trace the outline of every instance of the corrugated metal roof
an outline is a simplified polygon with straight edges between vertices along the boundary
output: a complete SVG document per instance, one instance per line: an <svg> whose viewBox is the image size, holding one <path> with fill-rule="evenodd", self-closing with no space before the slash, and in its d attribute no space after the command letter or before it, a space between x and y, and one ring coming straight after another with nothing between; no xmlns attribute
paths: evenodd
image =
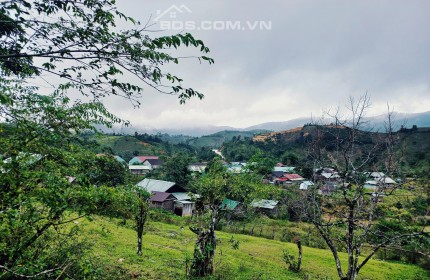
<svg viewBox="0 0 430 280"><path fill-rule="evenodd" d="M299 189L303 190L307 190L309 186L313 186L314 184L313 182L309 181L305 181L301 183Z"/></svg>
<svg viewBox="0 0 430 280"><path fill-rule="evenodd" d="M289 180L303 180L304 178L297 174L284 174L283 176Z"/></svg>
<svg viewBox="0 0 430 280"><path fill-rule="evenodd" d="M263 199L264 200L254 200L251 204L252 207L257 208L273 209L277 206L278 202L278 201L271 200L267 200Z"/></svg>
<svg viewBox="0 0 430 280"><path fill-rule="evenodd" d="M224 199L220 207L221 209L230 210L234 210L239 204L239 202L232 200L228 199Z"/></svg>
<svg viewBox="0 0 430 280"><path fill-rule="evenodd" d="M295 168L296 167L282 166L275 166L273 170L274 171L281 171L285 173L286 172L293 172Z"/></svg>
<svg viewBox="0 0 430 280"><path fill-rule="evenodd" d="M172 194L176 199L180 201L185 200L189 200L191 199L189 195L187 193L181 192L174 192L176 193L172 193Z"/></svg>
<svg viewBox="0 0 430 280"><path fill-rule="evenodd" d="M155 191L153 192L152 193L152 197L151 195L150 201L159 202L163 202L167 200L174 200L174 198L172 194L164 192L159 192Z"/></svg>
<svg viewBox="0 0 430 280"><path fill-rule="evenodd" d="M176 183L172 182L158 180L152 179L145 179L143 180L137 184L137 186L145 189L149 192L168 192L168 190L176 185Z"/></svg>

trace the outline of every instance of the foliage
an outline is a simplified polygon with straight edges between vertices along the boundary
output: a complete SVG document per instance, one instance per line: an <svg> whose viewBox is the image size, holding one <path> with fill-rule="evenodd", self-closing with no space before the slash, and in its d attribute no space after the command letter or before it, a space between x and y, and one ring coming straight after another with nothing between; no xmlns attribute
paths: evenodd
<svg viewBox="0 0 430 280"><path fill-rule="evenodd" d="M142 206L134 192L119 186L125 183L125 170L110 157L97 157L86 149L76 135L87 130L94 130L95 125L111 126L122 121L108 112L101 101L106 95L119 95L139 104L136 99L145 85L165 93L177 95L181 103L194 96L202 99L203 94L190 88L182 88L182 79L162 70L162 65L179 62L179 58L172 56L170 50L185 46L195 47L204 54L210 51L201 41L188 34L182 34L152 38L147 35L146 27L141 28L136 21L118 11L113 0L58 1L40 0L30 1L18 0L0 2L0 114L1 124L0 153L2 157L0 164L0 258L1 278L31 277L46 278L59 277L68 273L82 277L91 277L84 271L72 274L72 268L93 271L79 260L80 251L75 249L80 241L74 237L75 230L61 226L72 223L76 218L70 212L84 217L92 213L129 218L134 205ZM28 86L35 81L47 81L48 88L43 93L36 87ZM119 20L131 24L132 29L121 31L115 26ZM131 74L138 78L140 85L129 83L125 73ZM80 92L86 101L69 98L71 92ZM211 58L201 56L197 58L213 63ZM63 236L70 236L70 242L56 242L64 240ZM170 82L172 86L164 87L165 82Z"/></svg>
<svg viewBox="0 0 430 280"><path fill-rule="evenodd" d="M185 188L189 185L188 184L191 179L191 174L188 168L191 161L191 159L187 154L183 153L176 153L169 157L165 157L163 164L157 171L161 175L158 175L159 179L174 182Z"/></svg>
<svg viewBox="0 0 430 280"><path fill-rule="evenodd" d="M370 105L368 94L355 101L352 97L348 106L350 115L344 119L340 114L338 110L334 116L335 124L328 127L316 126L316 130L322 130L308 145L309 156L314 166L332 166L337 170L340 177L337 181L338 187L332 195L320 195L317 189L312 188L307 191L307 203L300 204L308 215L308 219L312 222L331 251L334 259L336 268L340 279L357 279L359 273L371 258L383 247L405 243L418 236L427 235L423 227L417 228L412 225L404 226L400 223L405 217L401 213L401 220L395 221L390 213L381 211L381 201L396 195L400 187L398 183L390 184L386 183L385 176L391 176L400 172L400 166L394 148L399 138L395 137L392 129L393 125L390 112L388 116L384 137L375 142L366 140L369 133L361 130L366 111ZM385 173L374 190L368 190L364 185L366 177L364 172L375 166ZM340 250L345 250L348 254L348 261L345 268L339 257ZM365 141L368 145L366 149L361 149L358 143ZM365 250L366 245L370 246L370 250ZM331 139L329 143L324 137ZM323 131L329 128L329 133ZM396 208L393 212L400 210Z"/></svg>
<svg viewBox="0 0 430 280"><path fill-rule="evenodd" d="M131 84L121 76L125 73L133 74L144 84L161 92L178 95L181 103L194 96L203 97L201 93L190 88L181 87L182 79L170 73L163 72L160 66L169 63L179 63L179 58L170 55L168 49L193 46L203 53L209 53L208 49L201 40L197 40L190 33L151 38L147 34L147 26L139 27L140 23L118 11L113 0L92 1L56 1L40 0L34 1L18 0L16 1L3 1L0 7L0 15L3 23L0 32L2 43L0 47L0 68L5 75L15 75L25 77L48 74L65 81L60 87L64 89L73 88L85 95L91 95L97 98L112 94L119 95L132 99L143 90L142 86ZM118 20L131 25L131 29L121 31L116 27ZM172 83L171 90L165 90L158 85L167 81ZM197 57L212 63L212 59L205 56Z"/></svg>
<svg viewBox="0 0 430 280"><path fill-rule="evenodd" d="M259 151L251 157L248 161L248 166L249 170L256 174L260 175L264 178L269 175L270 175L276 162L275 160L265 155L261 152Z"/></svg>

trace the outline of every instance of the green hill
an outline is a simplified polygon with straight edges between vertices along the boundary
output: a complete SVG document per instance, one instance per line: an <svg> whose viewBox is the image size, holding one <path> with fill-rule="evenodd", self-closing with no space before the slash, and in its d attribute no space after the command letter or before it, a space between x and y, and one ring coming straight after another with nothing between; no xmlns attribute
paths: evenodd
<svg viewBox="0 0 430 280"><path fill-rule="evenodd" d="M94 247L85 255L92 264L92 269L96 270L101 278L106 277L110 279L185 279L185 269L187 257L191 257L196 236L185 225L183 227L150 221L146 227L146 233L143 238L143 255L140 257L136 255L136 232L128 226L120 226L119 221L105 218L95 217L94 221L80 220L79 225L84 237L92 241ZM216 265L216 276L212 279L337 279L336 269L330 251L305 247L303 249L303 257L302 272L297 274L287 270L281 256L283 249L287 249L291 252L297 252L294 244L237 234L229 234L222 232L217 232L219 244L215 261ZM375 260L371 260L362 270L358 279L430 279L429 272L413 265ZM233 237L240 242L239 249L235 251L228 242ZM346 261L346 255L342 253L341 257Z"/></svg>
<svg viewBox="0 0 430 280"><path fill-rule="evenodd" d="M249 131L223 131L212 134L188 140L187 143L192 146L200 148L203 147L219 148L225 142L238 139L251 138L259 134L269 132L266 130L251 130Z"/></svg>

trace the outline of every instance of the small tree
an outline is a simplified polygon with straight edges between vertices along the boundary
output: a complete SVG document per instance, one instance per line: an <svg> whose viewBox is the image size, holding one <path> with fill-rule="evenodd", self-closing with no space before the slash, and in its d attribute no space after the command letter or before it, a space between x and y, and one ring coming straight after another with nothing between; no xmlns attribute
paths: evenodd
<svg viewBox="0 0 430 280"><path fill-rule="evenodd" d="M309 157L313 159L313 167L320 167L333 166L339 172L338 189L331 195L321 196L316 188L308 191L307 217L314 225L333 254L339 279L357 279L359 272L374 255L377 251L386 246L399 242L405 242L416 236L425 235L424 227L418 228L408 225L402 228L387 227L384 218L391 218L380 211L380 203L382 196L395 195L400 185L385 184L385 177L381 178L378 187L373 192L366 189L364 185L366 178L364 171L368 171L375 164L381 168L385 167L386 175L394 174L398 167L394 152L395 138L392 131L391 116L388 120L387 130L383 138L378 139L377 135L363 130L365 113L370 104L369 95L364 95L357 102L351 97L349 105L350 116L343 120L338 111L332 116L336 122L328 126L320 125L315 126L314 136L309 148ZM344 249L348 255L347 267L345 272L338 253ZM372 249L362 256L364 245L370 245ZM385 231L380 230L385 227Z"/></svg>
<svg viewBox="0 0 430 280"><path fill-rule="evenodd" d="M197 235L193 258L190 269L191 276L204 276L212 274L214 270L214 260L217 244L217 242L215 230L220 220L229 211L221 206L225 198L234 199L247 204L251 198L255 195L259 182L258 177L246 173L238 174L228 173L226 169L217 158L209 164L208 169L204 176L195 182L194 188L200 196L198 200L199 205L196 216L194 218L194 225L189 229Z"/></svg>
<svg viewBox="0 0 430 280"><path fill-rule="evenodd" d="M142 254L142 238L145 224L146 224L147 217L149 209L148 198L149 200L150 195L145 189L139 188L135 188L134 191L138 199L136 207L138 209L134 209L135 213L136 228L137 234L137 253L140 257Z"/></svg>

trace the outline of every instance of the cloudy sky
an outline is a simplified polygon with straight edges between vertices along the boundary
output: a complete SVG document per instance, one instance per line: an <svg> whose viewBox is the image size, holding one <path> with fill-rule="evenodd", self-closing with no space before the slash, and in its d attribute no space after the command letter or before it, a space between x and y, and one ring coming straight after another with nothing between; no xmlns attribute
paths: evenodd
<svg viewBox="0 0 430 280"><path fill-rule="evenodd" d="M422 112L430 110L430 34L429 1L376 1L372 0L350 1L293 1L279 0L257 1L206 0L184 1L151 1L117 0L118 7L125 13L143 22L150 20L154 25L150 29L163 31L150 33L151 37L185 32L189 32L204 41L211 50L210 56L216 60L211 66L193 59L184 60L177 66L168 66L168 69L184 79L184 86L191 87L206 94L204 100L192 100L181 106L175 97L163 95L148 89L143 94L141 108L135 109L123 99L109 99L109 108L118 115L131 121L134 126L159 128L188 127L207 125L227 125L237 127L245 127L269 121L284 121L295 118L321 115L322 111L347 102L349 96L358 97L367 92L371 95L372 106L368 115L378 115L386 112L387 103L398 112ZM199 54L186 49L178 55Z"/></svg>

